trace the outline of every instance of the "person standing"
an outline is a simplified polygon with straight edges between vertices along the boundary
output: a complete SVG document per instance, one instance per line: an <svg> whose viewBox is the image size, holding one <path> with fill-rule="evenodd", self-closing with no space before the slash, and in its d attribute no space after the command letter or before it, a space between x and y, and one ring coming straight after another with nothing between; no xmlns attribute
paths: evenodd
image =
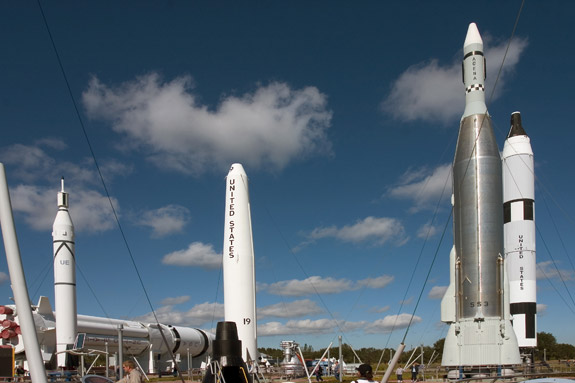
<svg viewBox="0 0 575 383"><path fill-rule="evenodd" d="M398 367L396 371L397 379L398 383L403 383L403 373L404 371L402 367L400 367L402 366Z"/></svg>
<svg viewBox="0 0 575 383"><path fill-rule="evenodd" d="M418 363L414 363L411 368L411 372L412 378L411 376L412 383L415 383L417 380L419 365Z"/></svg>
<svg viewBox="0 0 575 383"><path fill-rule="evenodd" d="M340 379L340 366L339 361L336 361L334 367L334 375L337 381L341 380Z"/></svg>

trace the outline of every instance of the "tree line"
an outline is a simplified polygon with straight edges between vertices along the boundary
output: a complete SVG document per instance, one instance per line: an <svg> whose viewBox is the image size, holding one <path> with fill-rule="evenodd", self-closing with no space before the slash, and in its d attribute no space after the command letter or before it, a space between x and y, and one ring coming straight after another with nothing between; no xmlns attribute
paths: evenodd
<svg viewBox="0 0 575 383"><path fill-rule="evenodd" d="M558 343L556 339L552 334L545 332L540 332L537 334L538 340L538 345L533 351L533 361L537 362L547 360L566 360L575 359L575 346L563 343ZM347 344L342 344L342 353L344 361L351 363L355 362L359 363L355 355L356 353L363 363L368 363L375 367L378 363L387 364L395 352L395 349L388 348L384 349L372 348L374 347L356 349L354 353L351 347ZM400 358L400 364L407 363L412 354L418 356L418 362L421 362L421 348L423 348L423 363L428 364L433 355L434 363L441 363L441 360L445 338L437 340L432 346L417 346L417 350L405 350ZM315 351L312 346L305 344L301 349L305 359L318 359L325 353L326 347ZM273 360L277 360L281 361L283 358L283 353L281 349L271 348L258 348L259 351L267 355ZM339 347L332 347L330 351L330 357L339 358Z"/></svg>

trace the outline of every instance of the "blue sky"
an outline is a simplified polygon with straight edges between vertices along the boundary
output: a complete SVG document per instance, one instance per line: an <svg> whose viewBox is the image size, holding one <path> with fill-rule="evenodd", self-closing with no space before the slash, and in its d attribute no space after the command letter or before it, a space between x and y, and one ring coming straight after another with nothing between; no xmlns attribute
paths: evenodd
<svg viewBox="0 0 575 383"><path fill-rule="evenodd" d="M461 72L462 47L469 22L476 22L485 42L487 63L487 96L491 95L521 2L439 2L220 2L42 1L43 7L78 109L129 246L152 303L163 323L211 329L224 313L220 262L223 242L225 179L230 163L241 162L249 176L256 265L259 347L279 347L280 340L291 340L321 348L338 339L336 321L345 332L344 340L354 347L394 347L401 341L436 251L438 255L406 339L406 345L431 344L445 335L446 327L439 322L441 293L448 284L448 261L452 240L449 173L465 98ZM0 33L3 50L0 77L0 161L6 166L22 256L32 301L43 295L53 298L51 227L57 210L56 196L64 175L75 231L79 314L149 320L150 309L111 210L38 7L35 1L11 1L0 4ZM567 290L573 291L573 173L568 163L575 136L572 121L574 75L571 60L575 37L570 25L575 5L557 1L527 1L489 106L500 149L508 131L510 113L520 110L535 153L538 271L548 277L538 279L538 331L552 332L560 342L575 342L572 326L575 305ZM8 304L11 294L5 261L2 256L0 296Z"/></svg>

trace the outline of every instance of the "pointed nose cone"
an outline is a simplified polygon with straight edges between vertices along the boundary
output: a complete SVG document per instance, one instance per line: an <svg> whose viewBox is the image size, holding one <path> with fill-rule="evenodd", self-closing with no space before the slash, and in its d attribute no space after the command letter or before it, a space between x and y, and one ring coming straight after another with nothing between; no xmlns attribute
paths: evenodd
<svg viewBox="0 0 575 383"><path fill-rule="evenodd" d="M479 44L483 45L483 42L481 36L475 23L470 23L464 44L464 48L469 46L473 44Z"/></svg>
<svg viewBox="0 0 575 383"><path fill-rule="evenodd" d="M525 131L522 126L521 117L520 112L514 112L511 116L511 127L507 138L509 138L517 136L525 136L527 135Z"/></svg>
<svg viewBox="0 0 575 383"><path fill-rule="evenodd" d="M244 169L242 165L239 163L235 163L231 165L228 175L244 175L246 174Z"/></svg>

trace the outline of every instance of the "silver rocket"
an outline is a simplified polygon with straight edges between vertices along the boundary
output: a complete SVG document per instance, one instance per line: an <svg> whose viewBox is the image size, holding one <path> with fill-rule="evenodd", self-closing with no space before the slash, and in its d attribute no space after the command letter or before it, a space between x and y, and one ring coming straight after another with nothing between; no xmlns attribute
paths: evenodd
<svg viewBox="0 0 575 383"><path fill-rule="evenodd" d="M485 102L486 61L483 52L483 43L476 25L472 22L469 26L464 44L463 77L466 94L465 109L461 120L458 140L453 165L453 210L454 248L451 255L452 267L451 284L442 303L442 320L451 324L445 342L442 365L453 367L470 366L509 365L520 362L517 342L509 318L508 302L505 294L506 276L504 265L503 239L502 180L501 159Z"/></svg>
<svg viewBox="0 0 575 383"><path fill-rule="evenodd" d="M55 304L56 314L56 340L58 367L66 367L66 354L62 352L71 347L74 343L77 332L77 316L75 258L75 238L74 227L68 209L68 194L64 190L64 181L62 178L61 185L61 192L58 193L58 210L53 225L53 251L54 273Z"/></svg>
<svg viewBox="0 0 575 383"><path fill-rule="evenodd" d="M246 363L250 360L257 360L257 326L255 292L254 254L248 184L247 176L241 164L235 163L231 167L226 178L226 198L225 221L223 255L224 299L225 322L236 322L238 336L242 346L242 357Z"/></svg>
<svg viewBox="0 0 575 383"><path fill-rule="evenodd" d="M503 178L505 253L506 267L509 278L510 313L513 317L513 325L518 341L519 347L537 347L536 316L536 252L534 160L530 140L522 126L520 112L514 112L511 117L511 127L502 152Z"/></svg>

